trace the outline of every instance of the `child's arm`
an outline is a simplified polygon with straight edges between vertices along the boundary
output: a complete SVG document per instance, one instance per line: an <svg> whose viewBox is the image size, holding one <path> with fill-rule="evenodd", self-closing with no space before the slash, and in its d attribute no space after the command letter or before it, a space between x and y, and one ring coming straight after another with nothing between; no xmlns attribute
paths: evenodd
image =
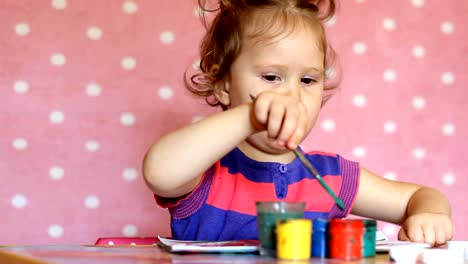
<svg viewBox="0 0 468 264"><path fill-rule="evenodd" d="M165 197L178 197L186 194L192 191L200 181L203 174L206 170L235 147L243 140L254 132L250 120L251 104L244 104L229 110L217 113L197 122L170 133L163 137L151 146L146 155L143 164L143 172L145 180L148 186L155 194Z"/></svg>
<svg viewBox="0 0 468 264"><path fill-rule="evenodd" d="M451 218L451 208L447 198L440 192L432 188L410 183L388 180L373 173L362 167L360 178L360 184L357 197L351 213L401 225L401 229L399 235L399 240L409 240L417 242L424 242L433 245L440 245L451 239L453 234L453 230Z"/></svg>
<svg viewBox="0 0 468 264"><path fill-rule="evenodd" d="M145 157L143 168L143 172L145 180L150 189L156 194L163 197L179 197L191 192L200 181L204 172L217 161L251 135L260 131L266 131L269 137L279 142L277 148L281 150L294 149L303 138L305 133L309 128L307 112L303 104L297 97L293 97L272 91L265 91L257 95L257 99L253 102L248 98L248 103L241 104L222 112L218 113L168 134L152 145ZM290 152L291 156L295 156Z"/></svg>

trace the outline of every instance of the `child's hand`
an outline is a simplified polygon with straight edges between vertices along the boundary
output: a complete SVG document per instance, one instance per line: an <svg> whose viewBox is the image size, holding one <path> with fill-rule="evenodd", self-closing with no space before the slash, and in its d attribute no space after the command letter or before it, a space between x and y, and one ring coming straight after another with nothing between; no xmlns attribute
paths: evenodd
<svg viewBox="0 0 468 264"><path fill-rule="evenodd" d="M306 109L302 102L293 97L272 92L263 92L254 100L253 121L254 128L260 131L265 130L267 131L269 138L275 139L277 144L282 147L286 147L290 149L296 149L310 128L307 122L308 118Z"/></svg>
<svg viewBox="0 0 468 264"><path fill-rule="evenodd" d="M433 246L437 246L445 244L448 240L452 239L453 233L453 229L452 222L449 216L445 214L439 213L420 213L412 215L406 219L401 228L398 235L398 239L405 241L422 242L427 243Z"/></svg>

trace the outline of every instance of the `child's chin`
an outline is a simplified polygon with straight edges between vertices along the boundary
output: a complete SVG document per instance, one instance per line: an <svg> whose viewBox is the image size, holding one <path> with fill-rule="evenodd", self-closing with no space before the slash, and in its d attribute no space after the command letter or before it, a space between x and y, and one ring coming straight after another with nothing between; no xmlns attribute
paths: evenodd
<svg viewBox="0 0 468 264"><path fill-rule="evenodd" d="M290 150L285 147L287 146L279 145L275 139L268 138L266 141L266 143L268 146L272 151L273 152L279 154L284 153L289 151Z"/></svg>
<svg viewBox="0 0 468 264"><path fill-rule="evenodd" d="M266 132L260 132L262 133L254 136L256 137L250 138L257 142L255 145L263 151L272 154L282 154L291 151L285 147L279 144L278 144L276 140L269 137L268 136Z"/></svg>

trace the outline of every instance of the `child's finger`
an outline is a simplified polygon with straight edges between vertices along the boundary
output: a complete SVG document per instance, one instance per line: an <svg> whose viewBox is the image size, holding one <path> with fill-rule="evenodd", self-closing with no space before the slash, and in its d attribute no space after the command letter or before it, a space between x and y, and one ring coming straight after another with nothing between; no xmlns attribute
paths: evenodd
<svg viewBox="0 0 468 264"><path fill-rule="evenodd" d="M404 223L402 227L405 229L406 235L409 239L411 241L416 242L420 242L420 243L424 242L424 232L420 224L416 223L415 224L413 220L413 223L409 222Z"/></svg>
<svg viewBox="0 0 468 264"><path fill-rule="evenodd" d="M285 113L285 108L283 104L274 101L270 108L268 116L267 126L268 136L271 138L277 138L278 134L280 133L280 129L282 129L282 125Z"/></svg>
<svg viewBox="0 0 468 264"><path fill-rule="evenodd" d="M254 105L254 110L253 108L254 114L254 118L255 116L256 121L263 125L267 124L269 110L270 108L271 100L265 99L264 99L260 97L255 100Z"/></svg>
<svg viewBox="0 0 468 264"><path fill-rule="evenodd" d="M436 240L436 234L435 227L432 225L425 225L423 228L424 243L427 243L431 245L432 246L435 244Z"/></svg>
<svg viewBox="0 0 468 264"><path fill-rule="evenodd" d="M447 216L446 223L444 224L447 240L451 240L453 237L453 225L450 219Z"/></svg>
<svg viewBox="0 0 468 264"><path fill-rule="evenodd" d="M410 240L407 234L406 235L406 230L403 228L402 227L399 231L398 236L398 240L405 241L410 241Z"/></svg>
<svg viewBox="0 0 468 264"><path fill-rule="evenodd" d="M300 118L298 109L295 107L288 107L285 112L283 122L281 126L281 129L277 137L278 141L285 142L287 142L291 137L295 131L297 127L299 118Z"/></svg>
<svg viewBox="0 0 468 264"><path fill-rule="evenodd" d="M294 134L291 138L291 139L287 141L287 147L292 150L296 149L304 136L304 130L301 128L297 128L295 133Z"/></svg>
<svg viewBox="0 0 468 264"><path fill-rule="evenodd" d="M306 116L305 114L300 114L299 112L298 118L297 125L292 135L288 140L287 146L288 148L293 150L297 148L297 147L304 137L306 131L304 126L305 122Z"/></svg>
<svg viewBox="0 0 468 264"><path fill-rule="evenodd" d="M441 245L445 244L447 240L448 240L447 233L444 227L435 227L435 245Z"/></svg>

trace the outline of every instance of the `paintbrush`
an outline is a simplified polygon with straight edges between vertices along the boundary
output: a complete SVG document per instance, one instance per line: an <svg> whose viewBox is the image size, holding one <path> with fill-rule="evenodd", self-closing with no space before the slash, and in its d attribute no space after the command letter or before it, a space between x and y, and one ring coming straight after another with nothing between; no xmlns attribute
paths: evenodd
<svg viewBox="0 0 468 264"><path fill-rule="evenodd" d="M315 168L303 154L300 150L296 148L296 149L293 150L294 154L298 157L303 164L316 179L318 180L320 184L334 200L340 209L344 210L345 208L343 201L340 199L326 183L318 172ZM256 98L255 96L251 95L250 94L250 98L255 102Z"/></svg>

